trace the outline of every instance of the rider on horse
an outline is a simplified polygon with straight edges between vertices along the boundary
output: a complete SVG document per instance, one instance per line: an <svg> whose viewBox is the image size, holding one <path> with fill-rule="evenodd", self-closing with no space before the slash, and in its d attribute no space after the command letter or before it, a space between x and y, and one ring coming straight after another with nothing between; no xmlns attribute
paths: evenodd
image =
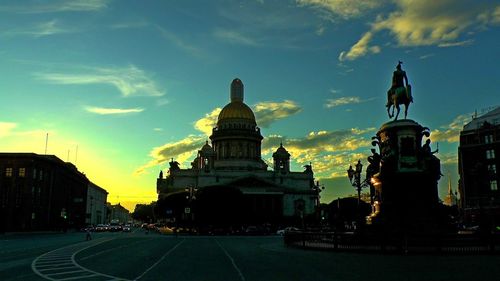
<svg viewBox="0 0 500 281"><path fill-rule="evenodd" d="M388 90L387 95L387 107L389 107L392 103L392 96L396 91L397 89L402 88L408 87L408 79L406 75L406 72L402 70L401 65L402 63L403 62L399 61L395 71L393 72L392 85L390 89ZM407 92L407 96L411 103L413 100L411 94Z"/></svg>

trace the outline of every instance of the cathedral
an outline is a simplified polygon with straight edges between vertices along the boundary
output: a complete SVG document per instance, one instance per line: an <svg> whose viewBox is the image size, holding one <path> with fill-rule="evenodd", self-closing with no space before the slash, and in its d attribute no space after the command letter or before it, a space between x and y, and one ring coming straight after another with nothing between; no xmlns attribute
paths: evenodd
<svg viewBox="0 0 500 281"><path fill-rule="evenodd" d="M230 91L230 102L223 108L218 117L216 125L208 141L201 147L192 163L190 168L184 169L180 168L178 163L172 159L166 178L161 171L157 181L157 192L160 200L174 194L184 192L189 200L193 199L200 200L203 196L193 196L207 190L219 191L224 190L232 190L242 197L240 207L244 208L248 221L255 222L280 222L289 218L303 218L315 214L319 203L319 183L315 183L311 165L304 166L305 170L301 172L290 171L290 154L281 143L273 154L273 167L269 167L261 156L261 144L263 139L254 114L251 108L244 103L244 85L240 79L234 79L231 84ZM221 201L211 199L204 204L222 205L231 200ZM209 206L209 210L221 206Z"/></svg>

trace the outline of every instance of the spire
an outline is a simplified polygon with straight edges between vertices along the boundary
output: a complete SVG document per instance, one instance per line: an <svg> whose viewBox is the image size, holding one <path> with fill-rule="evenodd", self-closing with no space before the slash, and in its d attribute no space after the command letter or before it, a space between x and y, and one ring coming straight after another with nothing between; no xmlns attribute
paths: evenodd
<svg viewBox="0 0 500 281"><path fill-rule="evenodd" d="M239 78L235 78L232 82L231 84L230 93L231 102L243 102L244 96L244 86L242 82Z"/></svg>

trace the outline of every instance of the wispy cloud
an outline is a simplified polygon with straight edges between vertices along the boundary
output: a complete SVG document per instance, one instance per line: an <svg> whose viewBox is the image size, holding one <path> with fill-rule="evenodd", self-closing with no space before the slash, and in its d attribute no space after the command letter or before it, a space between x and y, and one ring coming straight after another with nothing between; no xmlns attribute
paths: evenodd
<svg viewBox="0 0 500 281"><path fill-rule="evenodd" d="M426 54L419 57L419 59L424 60L422 59L427 59L427 58L435 56L435 54L431 53L430 54Z"/></svg>
<svg viewBox="0 0 500 281"><path fill-rule="evenodd" d="M310 132L309 134L301 138L289 138L275 135L266 137L263 141L263 154L271 154L279 145L282 140L285 147L290 153L294 162L301 164L314 163L315 171L323 176L331 176L340 173L345 173L345 168L356 159L363 159L368 156L371 145L371 135L377 130L374 128L360 129L354 128L347 130Z"/></svg>
<svg viewBox="0 0 500 281"><path fill-rule="evenodd" d="M9 136L12 132L17 126L17 123L7 122L0 122L0 138L4 137Z"/></svg>
<svg viewBox="0 0 500 281"><path fill-rule="evenodd" d="M300 6L308 6L313 8L322 13L323 16L330 18L334 18L339 17L345 19L353 18L354 17L358 17L369 11L382 5L386 1L374 0L359 0L355 1L347 0L296 0L296 3Z"/></svg>
<svg viewBox="0 0 500 281"><path fill-rule="evenodd" d="M141 174L145 173L147 169L160 165L166 164L171 158L173 158L180 163L183 163L189 160L199 148L201 148L207 138L204 136L197 136L191 135L179 141L167 143L161 146L153 148L150 154L151 160L147 163L135 170L134 174Z"/></svg>
<svg viewBox="0 0 500 281"><path fill-rule="evenodd" d="M286 100L282 102L262 102L258 103L253 106L253 110L255 114L257 124L261 127L265 128L270 126L274 122L287 117L295 114L301 111L301 108L295 101ZM220 108L216 108L209 113L208 113L202 118L196 121L194 125L195 129L204 133L208 136L212 135L212 130L216 125L218 116L222 109Z"/></svg>
<svg viewBox="0 0 500 281"><path fill-rule="evenodd" d="M280 119L283 119L287 117L298 113L302 110L300 106L295 102L290 100L286 100L282 102L261 102L254 105L254 110L256 117L257 124L261 127L265 128L270 126L274 122Z"/></svg>
<svg viewBox="0 0 500 281"><path fill-rule="evenodd" d="M163 128L153 128L153 131L158 132L164 131L163 130Z"/></svg>
<svg viewBox="0 0 500 281"><path fill-rule="evenodd" d="M230 43L243 45L250 46L260 46L259 42L255 39L241 33L233 30L221 29L216 29L213 33L214 37Z"/></svg>
<svg viewBox="0 0 500 281"><path fill-rule="evenodd" d="M133 113L139 113L144 111L144 109L142 108L131 108L127 109L115 108L107 108L99 107L87 106L83 108L88 112L97 114L102 115L121 115Z"/></svg>
<svg viewBox="0 0 500 281"><path fill-rule="evenodd" d="M202 118L196 121L195 120L194 128L202 132L207 136L209 136L212 134L212 130L216 125L218 116L222 109L220 108L216 108L206 115Z"/></svg>
<svg viewBox="0 0 500 281"><path fill-rule="evenodd" d="M371 53L376 53L380 52L380 47L372 44L374 35L385 30L389 31L394 37L399 47L418 46L439 46L443 47L458 46L464 46L472 43L473 39L462 40L461 38L467 30L474 30L489 24L497 24L500 5L484 0L479 0L472 4L467 0L444 0L440 1L428 0L415 1L409 0L395 1L397 9L386 16L380 15L371 26L371 29L363 34L357 43L352 46L349 51L344 51L340 53L339 60L353 60Z"/></svg>
<svg viewBox="0 0 500 281"><path fill-rule="evenodd" d="M350 96L352 97L342 97L334 99L327 99L325 106L325 107L330 108L331 108L344 105L355 104L367 102L373 100L374 100L374 98L364 99L364 100L359 97L355 96Z"/></svg>
<svg viewBox="0 0 500 281"><path fill-rule="evenodd" d="M470 45L475 41L472 39L468 39L470 40L466 40L457 42L450 42L442 43L438 44L438 47L452 47L463 46Z"/></svg>
<svg viewBox="0 0 500 281"><path fill-rule="evenodd" d="M50 20L52 21L38 23L31 26L19 27L9 29L2 32L0 34L4 36L29 36L37 38L59 34L68 33L78 32L78 30L62 26L59 21L55 20Z"/></svg>
<svg viewBox="0 0 500 281"><path fill-rule="evenodd" d="M381 50L379 46L369 46L369 44L373 36L373 32L366 32L357 43L352 46L348 52L343 51L341 52L338 57L339 61L352 60L365 55L369 53L375 54L380 52L380 50Z"/></svg>
<svg viewBox="0 0 500 281"><path fill-rule="evenodd" d="M76 84L106 84L114 86L124 97L135 96L160 96L165 95L163 91L159 89L158 85L146 74L146 72L133 65L129 65L128 67L117 67L113 68L95 67L86 67L82 70L78 69L79 70L74 69L72 73L65 72L35 73L36 78L55 84L69 85Z"/></svg>
<svg viewBox="0 0 500 281"><path fill-rule="evenodd" d="M187 42L179 37L178 35L171 31L158 25L156 25L157 30L158 30L163 37L171 42L178 48L196 57L204 57L204 51L194 45Z"/></svg>
<svg viewBox="0 0 500 281"><path fill-rule="evenodd" d="M439 141L451 143L458 142L459 138L460 132L465 124L471 121L471 114L464 114L458 116L449 124L442 126L438 129L433 130L430 137L433 142L439 142Z"/></svg>
<svg viewBox="0 0 500 281"><path fill-rule="evenodd" d="M24 13L28 14L45 13L70 12L87 12L98 11L106 8L110 0L65 0L43 1L32 1L34 0L15 6L0 6L0 12L5 12Z"/></svg>

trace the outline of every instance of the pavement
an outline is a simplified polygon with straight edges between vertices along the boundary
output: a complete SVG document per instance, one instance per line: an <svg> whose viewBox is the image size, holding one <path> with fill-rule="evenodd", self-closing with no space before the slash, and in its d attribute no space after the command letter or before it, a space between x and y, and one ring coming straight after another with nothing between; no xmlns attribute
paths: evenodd
<svg viewBox="0 0 500 281"><path fill-rule="evenodd" d="M333 280L385 280L500 280L500 255L464 255L460 256L418 255L410 256L304 250L285 247L280 236L167 236L154 233L147 234L138 230L131 233L94 233L92 241L85 241L85 233L47 234L39 234L16 236L14 240L0 235L0 281L23 280L173 280L177 281L190 280L208 281L213 280L235 281L298 280L310 281Z"/></svg>

